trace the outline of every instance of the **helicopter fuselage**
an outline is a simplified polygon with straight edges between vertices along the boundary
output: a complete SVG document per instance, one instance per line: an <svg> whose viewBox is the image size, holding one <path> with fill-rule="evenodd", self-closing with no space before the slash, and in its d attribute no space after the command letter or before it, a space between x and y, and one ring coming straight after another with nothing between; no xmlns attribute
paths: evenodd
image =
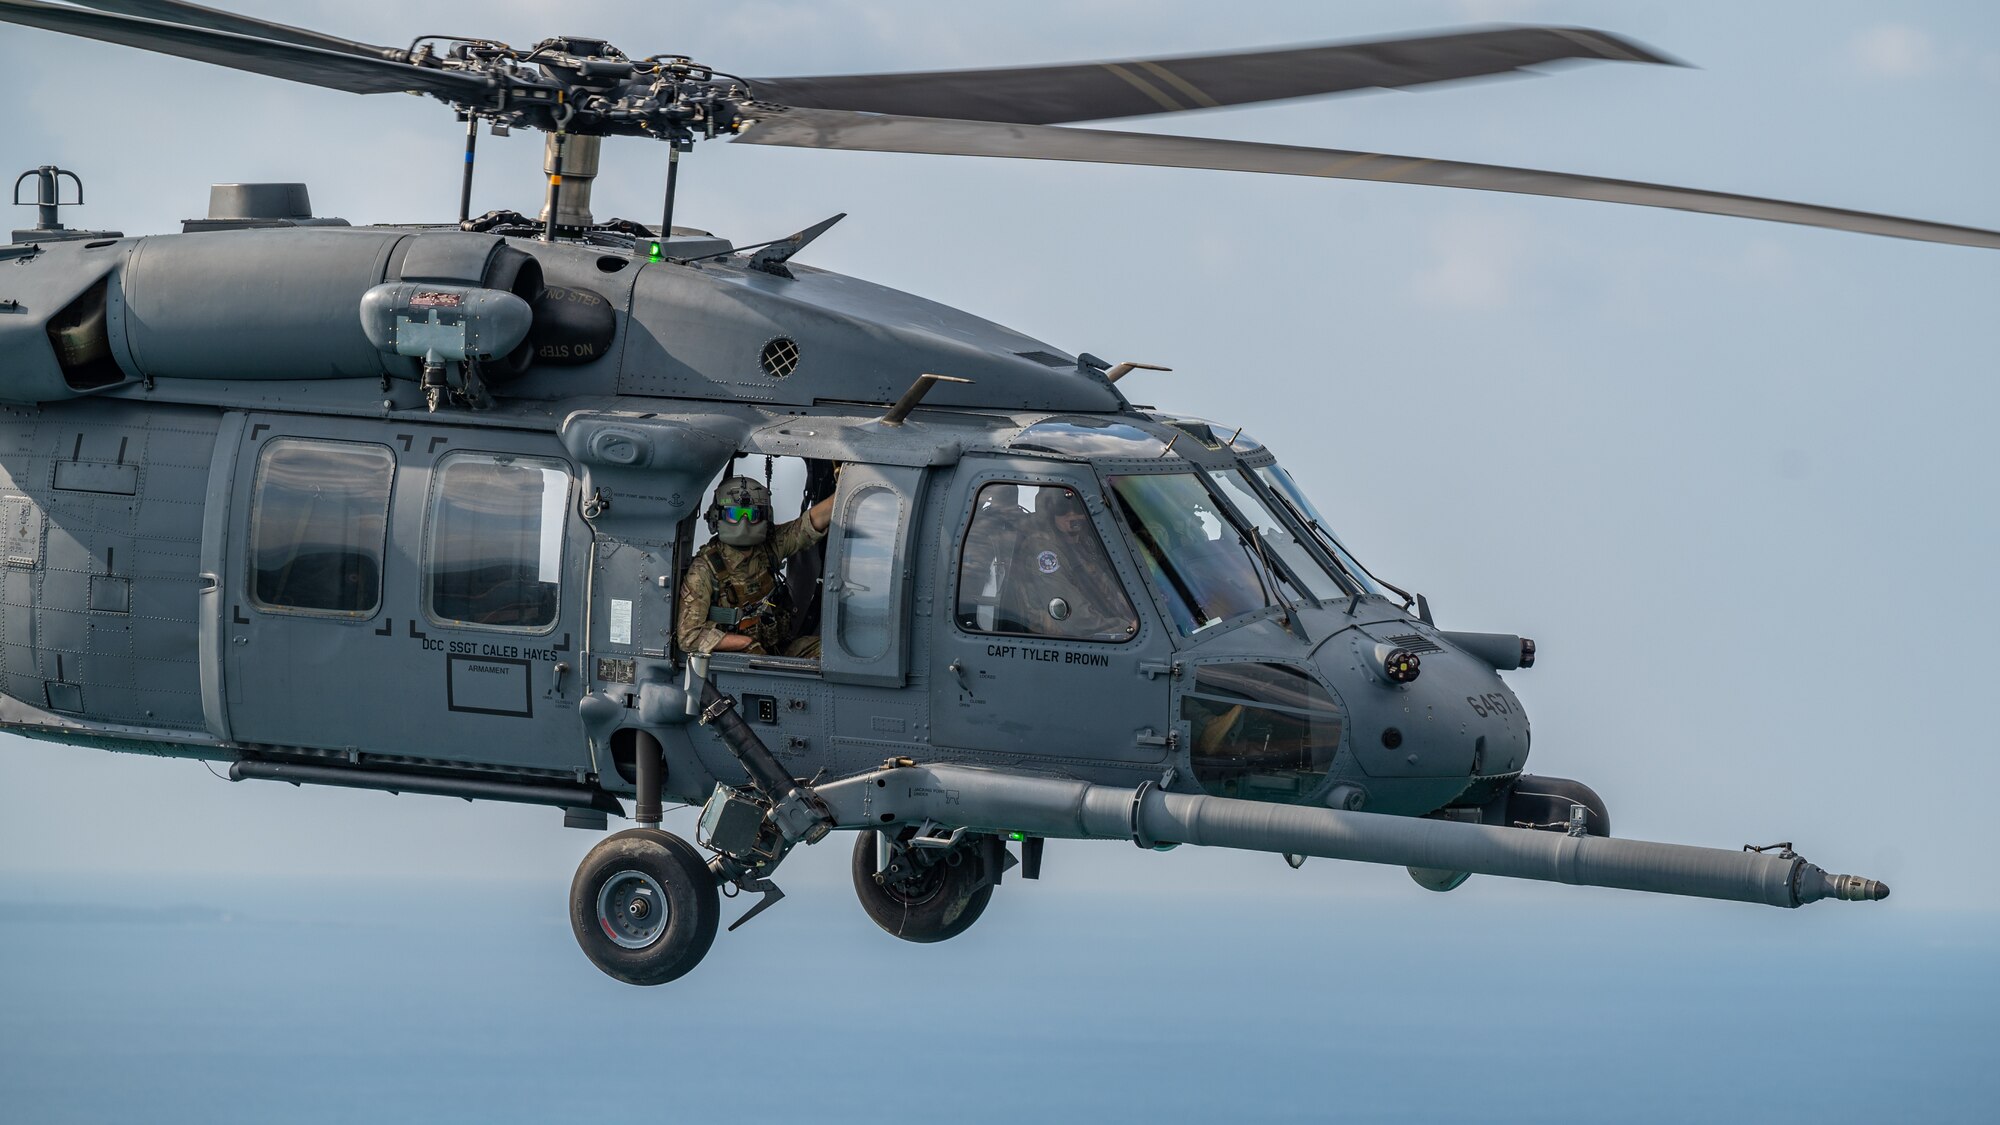
<svg viewBox="0 0 2000 1125"><path fill-rule="evenodd" d="M822 595L796 580L825 646L819 661L718 653L711 672L796 776L842 776L900 757L986 765L1119 785L1152 778L1168 789L1412 814L1491 797L1526 766L1528 722L1495 668L1382 594L1330 535L1314 533L1272 454L1244 435L1131 405L1093 363L923 299L800 266L774 276L732 260L672 261L727 246L692 236L668 241L655 262L615 248L402 228L299 228L49 244L0 276L25 298L1 337L15 404L0 421L8 533L3 720L33 736L210 758L318 763L379 785L474 778L590 804L633 792L632 738L644 731L662 744L667 795L695 803L743 771L710 730L688 717L672 614L708 487L740 455L842 464ZM411 369L368 345L355 308L362 293L383 281L528 289L533 276L539 328L485 410L425 410ZM1127 628L1107 634L992 616L1003 552L979 569L965 557L998 490L1070 489L1087 503L1102 581L1084 596L1117 601ZM961 375L904 422L885 425L881 407L924 371ZM1134 513L1149 501L1181 506L1180 542ZM1382 661L1398 650L1420 658L1421 675L1395 683ZM1033 529L1008 527L1010 552Z"/></svg>

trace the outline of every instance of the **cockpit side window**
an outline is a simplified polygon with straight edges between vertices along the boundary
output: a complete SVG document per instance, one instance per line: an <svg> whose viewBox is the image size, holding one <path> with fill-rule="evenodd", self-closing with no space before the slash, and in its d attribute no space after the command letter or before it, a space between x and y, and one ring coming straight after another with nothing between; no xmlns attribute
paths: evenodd
<svg viewBox="0 0 2000 1125"><path fill-rule="evenodd" d="M1121 643L1138 634L1139 622L1080 495L1068 487L999 482L982 486L960 553L956 608L957 624L967 632L1051 637Z"/></svg>

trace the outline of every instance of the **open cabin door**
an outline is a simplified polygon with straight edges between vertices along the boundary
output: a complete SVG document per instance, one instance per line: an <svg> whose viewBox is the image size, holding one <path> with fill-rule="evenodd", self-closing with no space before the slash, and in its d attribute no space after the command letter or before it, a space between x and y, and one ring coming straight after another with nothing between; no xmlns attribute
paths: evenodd
<svg viewBox="0 0 2000 1125"><path fill-rule="evenodd" d="M557 772L586 769L589 760L575 710L586 531L576 514L575 475L552 435L338 419L248 415L230 488L211 491L230 496L219 612L228 733L236 742Z"/></svg>
<svg viewBox="0 0 2000 1125"><path fill-rule="evenodd" d="M823 591L822 671L827 681L902 687L908 674L909 616L914 537L925 474L923 468L849 464L842 469L828 540Z"/></svg>

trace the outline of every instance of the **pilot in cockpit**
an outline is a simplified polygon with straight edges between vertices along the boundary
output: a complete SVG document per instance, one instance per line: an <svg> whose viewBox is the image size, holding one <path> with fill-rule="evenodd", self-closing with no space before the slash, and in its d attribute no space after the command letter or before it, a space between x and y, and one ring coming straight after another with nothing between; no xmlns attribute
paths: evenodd
<svg viewBox="0 0 2000 1125"><path fill-rule="evenodd" d="M829 496L790 521L773 528L770 489L752 478L733 475L720 483L704 516L714 537L692 560L682 582L675 634L680 647L691 653L739 652L817 659L822 648L819 635L811 633L792 638L793 608L779 573L784 561L822 541L830 525L833 498Z"/></svg>
<svg viewBox="0 0 2000 1125"><path fill-rule="evenodd" d="M1079 639L1121 641L1137 633L1139 625L1089 517L1084 500L1072 489L1054 486L1039 489L1035 516L1017 540L1000 611L1003 631Z"/></svg>

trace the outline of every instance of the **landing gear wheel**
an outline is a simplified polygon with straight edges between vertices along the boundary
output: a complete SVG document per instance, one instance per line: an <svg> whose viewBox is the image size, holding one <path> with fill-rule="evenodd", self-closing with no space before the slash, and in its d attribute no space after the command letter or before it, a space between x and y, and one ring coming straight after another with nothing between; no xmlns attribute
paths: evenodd
<svg viewBox="0 0 2000 1125"><path fill-rule="evenodd" d="M599 969L618 980L635 985L658 985L679 978L702 960L716 936L720 912L719 889L701 854L685 840L658 829L633 829L607 837L587 854L574 877L570 894L570 913L573 931L583 952Z"/></svg>
<svg viewBox="0 0 2000 1125"><path fill-rule="evenodd" d="M981 916L992 896L994 887L978 848L962 847L942 856L905 880L877 883L878 831L865 830L858 833L852 859L853 880L862 906L869 916L884 931L907 942L930 943L943 941L961 934Z"/></svg>

